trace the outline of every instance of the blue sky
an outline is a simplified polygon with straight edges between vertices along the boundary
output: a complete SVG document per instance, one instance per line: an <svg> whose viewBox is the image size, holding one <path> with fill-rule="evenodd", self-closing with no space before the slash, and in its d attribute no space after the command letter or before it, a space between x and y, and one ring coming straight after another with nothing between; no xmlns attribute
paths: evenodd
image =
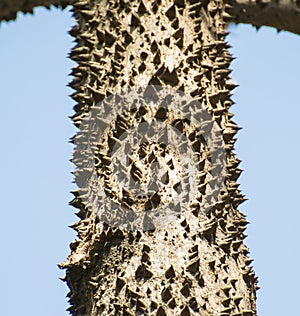
<svg viewBox="0 0 300 316"><path fill-rule="evenodd" d="M66 87L71 78L67 75L74 64L66 57L74 43L67 32L74 23L68 11L37 9L34 16L20 14L16 22L3 23L0 27L0 83L2 120L0 125L1 141L1 183L2 203L1 207L2 221L0 236L2 242L1 269L1 315L41 316L67 315L66 285L57 278L64 274L55 266L69 254L68 244L76 237L68 226L76 220L73 209L67 205L73 188L70 162L72 147L67 141L76 132L68 116L72 115L73 101L68 96L72 90ZM243 174L240 178L241 188L249 200L240 207L251 223L248 227L246 242L250 249L254 267L259 278L261 288L258 293L258 315L295 315L298 307L300 276L298 272L300 232L299 186L300 173L299 162L300 148L299 131L300 109L299 99L300 81L300 37L284 32L278 34L270 28L263 28L258 32L250 26L233 26L228 40L233 47L231 51L236 58L232 65L232 77L240 86L235 92L233 99L237 103L232 108L237 123L244 128L239 132L236 153L242 161Z"/></svg>

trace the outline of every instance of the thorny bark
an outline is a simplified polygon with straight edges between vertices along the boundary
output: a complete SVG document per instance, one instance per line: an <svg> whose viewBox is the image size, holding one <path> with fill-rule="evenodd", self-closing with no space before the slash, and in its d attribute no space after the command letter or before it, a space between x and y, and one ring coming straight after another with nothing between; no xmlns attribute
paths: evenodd
<svg viewBox="0 0 300 316"><path fill-rule="evenodd" d="M232 17L232 22L237 23L243 23L250 24L257 27L264 26L268 26L273 27L279 30L285 30L296 34L300 34L300 0L228 0L224 1L233 6L229 11ZM33 13L33 9L37 6L44 6L48 8L52 5L63 8L68 5L72 5L72 0L26 0L28 1L20 0L0 0L0 21L4 20L7 21L15 19L18 12Z"/></svg>
<svg viewBox="0 0 300 316"><path fill-rule="evenodd" d="M241 171L238 167L239 161L233 153L236 133L238 129L229 110L232 103L230 96L234 86L229 79L231 58L225 39L227 22L248 23L258 26L267 25L299 34L299 3L290 1L259 1L229 0L231 7L218 0L197 1L169 0L164 1L138 0L129 1L119 0L72 0L74 15L78 24L71 31L77 42L70 56L79 64L73 71L74 81L70 84L75 91L73 97L76 102L74 120L75 125L79 126L84 115L100 100L122 88L137 86L142 80L147 83L180 88L204 104L220 127L226 144L227 162L226 188L218 201L208 213L200 214L196 209L188 211L174 222L166 233L155 231L129 233L120 229L113 229L99 221L96 214L83 204L78 192L74 192L75 197L71 204L79 209L79 222L73 225L79 237L71 245L72 254L61 266L66 269L66 281L70 288L70 312L75 316L92 315L200 315L245 316L256 315L256 298L257 280L251 267L247 248L243 242L247 221L237 208L244 199L236 182ZM30 12L37 5L67 5L70 1L40 0L22 1L0 0L0 20L14 19L17 11ZM172 72L166 60L166 54L172 54L174 61Z"/></svg>
<svg viewBox="0 0 300 316"><path fill-rule="evenodd" d="M232 103L230 96L235 86L229 79L231 57L225 39L229 16L223 3L217 0L203 2L178 0L174 1L125 1L121 0L105 1L80 0L74 2L74 13L77 23L70 33L76 38L77 45L72 49L71 58L79 64L73 71L74 79L70 86L75 90L73 97L76 102L74 120L75 125L79 126L86 113L102 99L123 89L138 86L141 82L151 85L171 86L181 90L199 100L211 114L222 131L227 155L225 187L219 199L209 212L202 214L197 206L188 210L173 222L166 231L141 231L129 233L121 229L112 228L102 223L89 205L85 205L78 192L74 192L75 197L71 204L79 209L78 215L81 220L73 226L78 233L78 238L72 245L72 253L61 267L66 269L66 281L71 290L69 294L72 314L77 316L88 315L202 315L241 315L245 316L256 315L256 296L257 280L251 267L247 248L243 242L247 221L237 208L244 200L236 182L241 171L238 167L239 163L233 152L237 127L229 110ZM200 195L215 187L207 186L207 177L212 177L210 169L205 168L205 173L197 190ZM110 158L106 157L97 167L104 178L110 167ZM102 189L110 195L114 195L111 183L104 182ZM202 160L204 166L209 165L209 156Z"/></svg>

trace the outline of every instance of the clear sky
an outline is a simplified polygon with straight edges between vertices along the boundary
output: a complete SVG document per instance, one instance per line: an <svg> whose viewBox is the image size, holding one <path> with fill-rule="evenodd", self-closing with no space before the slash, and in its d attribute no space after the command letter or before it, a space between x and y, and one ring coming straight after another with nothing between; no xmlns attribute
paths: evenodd
<svg viewBox="0 0 300 316"><path fill-rule="evenodd" d="M0 295L1 299L1 316L54 316L67 315L67 287L57 278L65 274L55 266L69 254L68 244L76 236L67 226L78 220L68 202L71 198L72 183L71 166L72 147L67 141L76 132L68 116L72 115L73 101L67 96L73 91L65 86L72 79L67 75L74 64L66 57L74 43L67 32L74 23L68 11L37 9L34 16L20 14L16 22L3 23L0 27L0 87L1 119L0 129L1 141L1 223L0 238L2 242L0 263L1 279ZM258 315L268 316L297 315L298 308L300 276L298 272L300 233L299 185L300 173L299 163L300 147L299 129L300 111L299 93L300 89L300 37L284 32L278 34L273 29L263 28L258 32L250 26L232 27L228 40L233 47L231 51L237 59L232 64L232 77L240 85L233 97L236 103L232 109L236 121L244 129L239 132L236 153L243 162L241 167L245 170L240 178L241 188L249 200L240 207L251 223L248 227L246 242L250 249L254 267L259 278L261 288L258 292Z"/></svg>

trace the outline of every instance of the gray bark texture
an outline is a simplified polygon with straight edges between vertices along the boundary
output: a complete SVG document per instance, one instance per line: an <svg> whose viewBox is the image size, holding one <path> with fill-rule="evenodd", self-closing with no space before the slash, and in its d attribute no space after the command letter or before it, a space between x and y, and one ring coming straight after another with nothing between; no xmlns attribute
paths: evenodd
<svg viewBox="0 0 300 316"><path fill-rule="evenodd" d="M256 25L268 25L298 33L299 16L297 3L277 1L265 2L232 1L229 5L219 0L163 0L76 0L71 2L76 24L70 32L77 42L70 56L78 65L71 71L74 78L70 85L74 89L73 98L75 102L73 121L78 128L87 115L95 108L97 103L121 90L137 87L142 83L152 86L152 95L157 93L155 86L170 87L183 91L201 103L209 113L221 131L226 153L226 174L222 193L209 211L203 213L197 204L178 216L164 231L156 229L132 232L105 224L79 191L75 191L71 204L78 209L79 221L72 226L79 234L71 246L71 254L60 266L67 271L65 279L69 287L70 313L75 316L122 315L152 315L251 316L256 315L256 300L257 280L251 266L247 248L243 242L247 221L238 208L244 200L236 182L241 172L238 166L240 162L234 154L235 135L239 128L232 119L230 108L232 104L231 95L235 86L229 79L231 57L225 40L228 23L232 21L250 23ZM89 183L91 188L104 191L108 196L115 198L114 184L109 180L112 172L108 148L100 140L98 156L94 159L99 181ZM209 153L196 134L190 133L189 138L203 168L199 177L202 181L196 189L199 198L215 188L207 184L213 180L211 163ZM16 1L0 0L0 20L14 19L17 11L30 12L35 5L67 5L69 1ZM128 113L126 117L119 117L105 137L106 144L122 143L122 139L118 139L119 132L145 115L146 111L138 114ZM180 122L182 131L189 128L188 122ZM81 164L75 156L73 160L80 170ZM122 201L129 207L137 201ZM135 176L142 177L141 169ZM75 171L75 178L82 176ZM105 106L115 106L108 102Z"/></svg>
<svg viewBox="0 0 300 316"><path fill-rule="evenodd" d="M69 294L72 315L170 315L241 315L245 316L256 315L256 298L257 280L252 269L247 248L243 242L247 222L244 215L238 211L238 207L244 200L236 182L241 171L238 167L239 163L233 152L237 127L229 110L232 103L230 96L235 86L229 79L231 57L225 38L229 16L223 2L216 0L202 2L194 1L109 0L105 1L81 0L73 2L73 9L77 24L71 31L77 42L70 57L79 64L73 71L74 79L70 86L74 89L73 99L77 102L73 118L75 125L79 127L89 111L101 100L121 90L138 86L142 83L180 89L202 103L221 129L226 151L226 168L225 187L218 200L208 212L202 214L197 205L178 216L165 231L157 230L130 232L104 224L94 211L92 205L85 204L79 191L74 192L75 197L71 204L79 209L78 215L81 220L72 226L78 233L78 239L71 245L72 253L61 267L66 269L66 281L71 290ZM109 152L103 151L97 166L100 188L114 198L114 185L107 180L111 171ZM198 190L199 198L209 190L207 180L211 176L211 169L205 167ZM117 127L112 127L111 133L107 133L107 143L115 142L118 134ZM119 117L123 125L141 118L129 113L126 119ZM203 154L199 146L198 153L204 166L209 166L209 155ZM108 102L107 106L115 107Z"/></svg>

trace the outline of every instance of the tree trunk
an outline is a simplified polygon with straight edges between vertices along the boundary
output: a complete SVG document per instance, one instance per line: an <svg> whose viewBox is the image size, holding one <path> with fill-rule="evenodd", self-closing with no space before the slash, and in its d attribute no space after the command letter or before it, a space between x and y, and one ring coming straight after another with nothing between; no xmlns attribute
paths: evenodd
<svg viewBox="0 0 300 316"><path fill-rule="evenodd" d="M238 167L239 163L233 152L237 127L229 110L232 103L230 96L234 86L229 79L231 57L225 40L227 23L231 21L259 26L266 25L300 34L300 13L298 1L262 1L228 0L227 6L220 0L197 1L123 0L31 0L26 2L19 0L0 0L0 21L14 19L18 11L31 12L35 6L65 6L72 3L77 24L71 32L77 43L70 56L79 64L73 71L74 79L71 85L76 91L72 96L76 102L74 122L81 129L91 109L97 109L98 102L103 101L115 112L117 104L107 102L111 96L125 89L146 85L153 86L151 93L161 102L158 86L179 89L203 106L221 132L226 154L226 173L224 181L225 186L212 206L203 212L200 201L214 189L217 176L213 172L212 154L207 145L193 130L192 121L198 114L196 109L190 112L190 121L179 118L168 119L170 124L188 136L188 141L203 168L196 174L200 182L195 188L198 204L194 202L165 226L165 230L152 227L133 231L109 225L91 205L90 188L105 192L110 199L115 197L114 185L107 180L112 172L109 147L112 142L121 144L125 142L118 133L122 124L128 127L130 122L141 121L142 114L138 116L132 111L127 111L127 122L121 112L104 138L99 139L99 147L106 149L105 155L94 152L93 162L99 161L93 167L97 172L96 182L92 183L83 178L89 168L82 168L86 161L76 156L81 148L78 142L74 161L79 170L74 173L80 188L81 180L89 185L85 191L86 199L80 190L74 192L75 197L71 204L78 208L80 221L72 226L78 231L78 238L71 245L72 253L61 267L66 269L66 281L71 290L69 294L72 315L202 315L256 315L256 298L257 280L251 267L247 248L243 242L247 221L237 208L244 199L236 182L241 171ZM134 174L137 178L146 177L144 170L150 166L138 154L130 166L143 164ZM171 150L164 148L153 153L157 161L161 153L176 160ZM122 195L120 201L134 210L135 200L128 204L128 197ZM162 120L161 114L156 113L150 120ZM179 103L173 106L174 113L182 110ZM153 151L148 148L144 154L149 159Z"/></svg>
<svg viewBox="0 0 300 316"><path fill-rule="evenodd" d="M69 294L71 315L256 315L256 298L257 280L251 267L247 248L243 242L247 221L237 208L244 200L236 182L240 173L239 162L233 152L237 127L228 108L232 105L231 91L235 86L229 79L229 66L232 59L225 41L227 22L230 18L222 1L128 1L78 0L73 5L77 24L71 31L77 42L70 57L79 64L73 71L74 81L70 84L75 91L73 98L77 103L73 119L76 126L80 127L90 111L97 103L122 90L147 84L180 90L201 103L209 113L221 131L226 153L226 172L223 189L214 205L204 212L195 204L180 214L167 226L166 230L156 229L129 231L121 227L111 227L99 219L99 215L83 196L80 190L74 192L75 197L71 204L78 208L80 221L72 226L78 231L78 238L71 245L72 253L61 267L66 269L66 281L71 290ZM214 178L209 150L201 145L195 147L190 144L194 152L201 157L204 168L197 175L201 182L195 189L200 200L214 188ZM110 166L109 151L106 158L102 157L96 166L100 190L111 196L115 194L111 185L105 179ZM118 138L117 127L123 116L118 116L107 138ZM134 122L138 117L131 112L128 119ZM114 104L107 102L113 111ZM197 110L191 113L192 120ZM152 93L158 92L154 86Z"/></svg>

